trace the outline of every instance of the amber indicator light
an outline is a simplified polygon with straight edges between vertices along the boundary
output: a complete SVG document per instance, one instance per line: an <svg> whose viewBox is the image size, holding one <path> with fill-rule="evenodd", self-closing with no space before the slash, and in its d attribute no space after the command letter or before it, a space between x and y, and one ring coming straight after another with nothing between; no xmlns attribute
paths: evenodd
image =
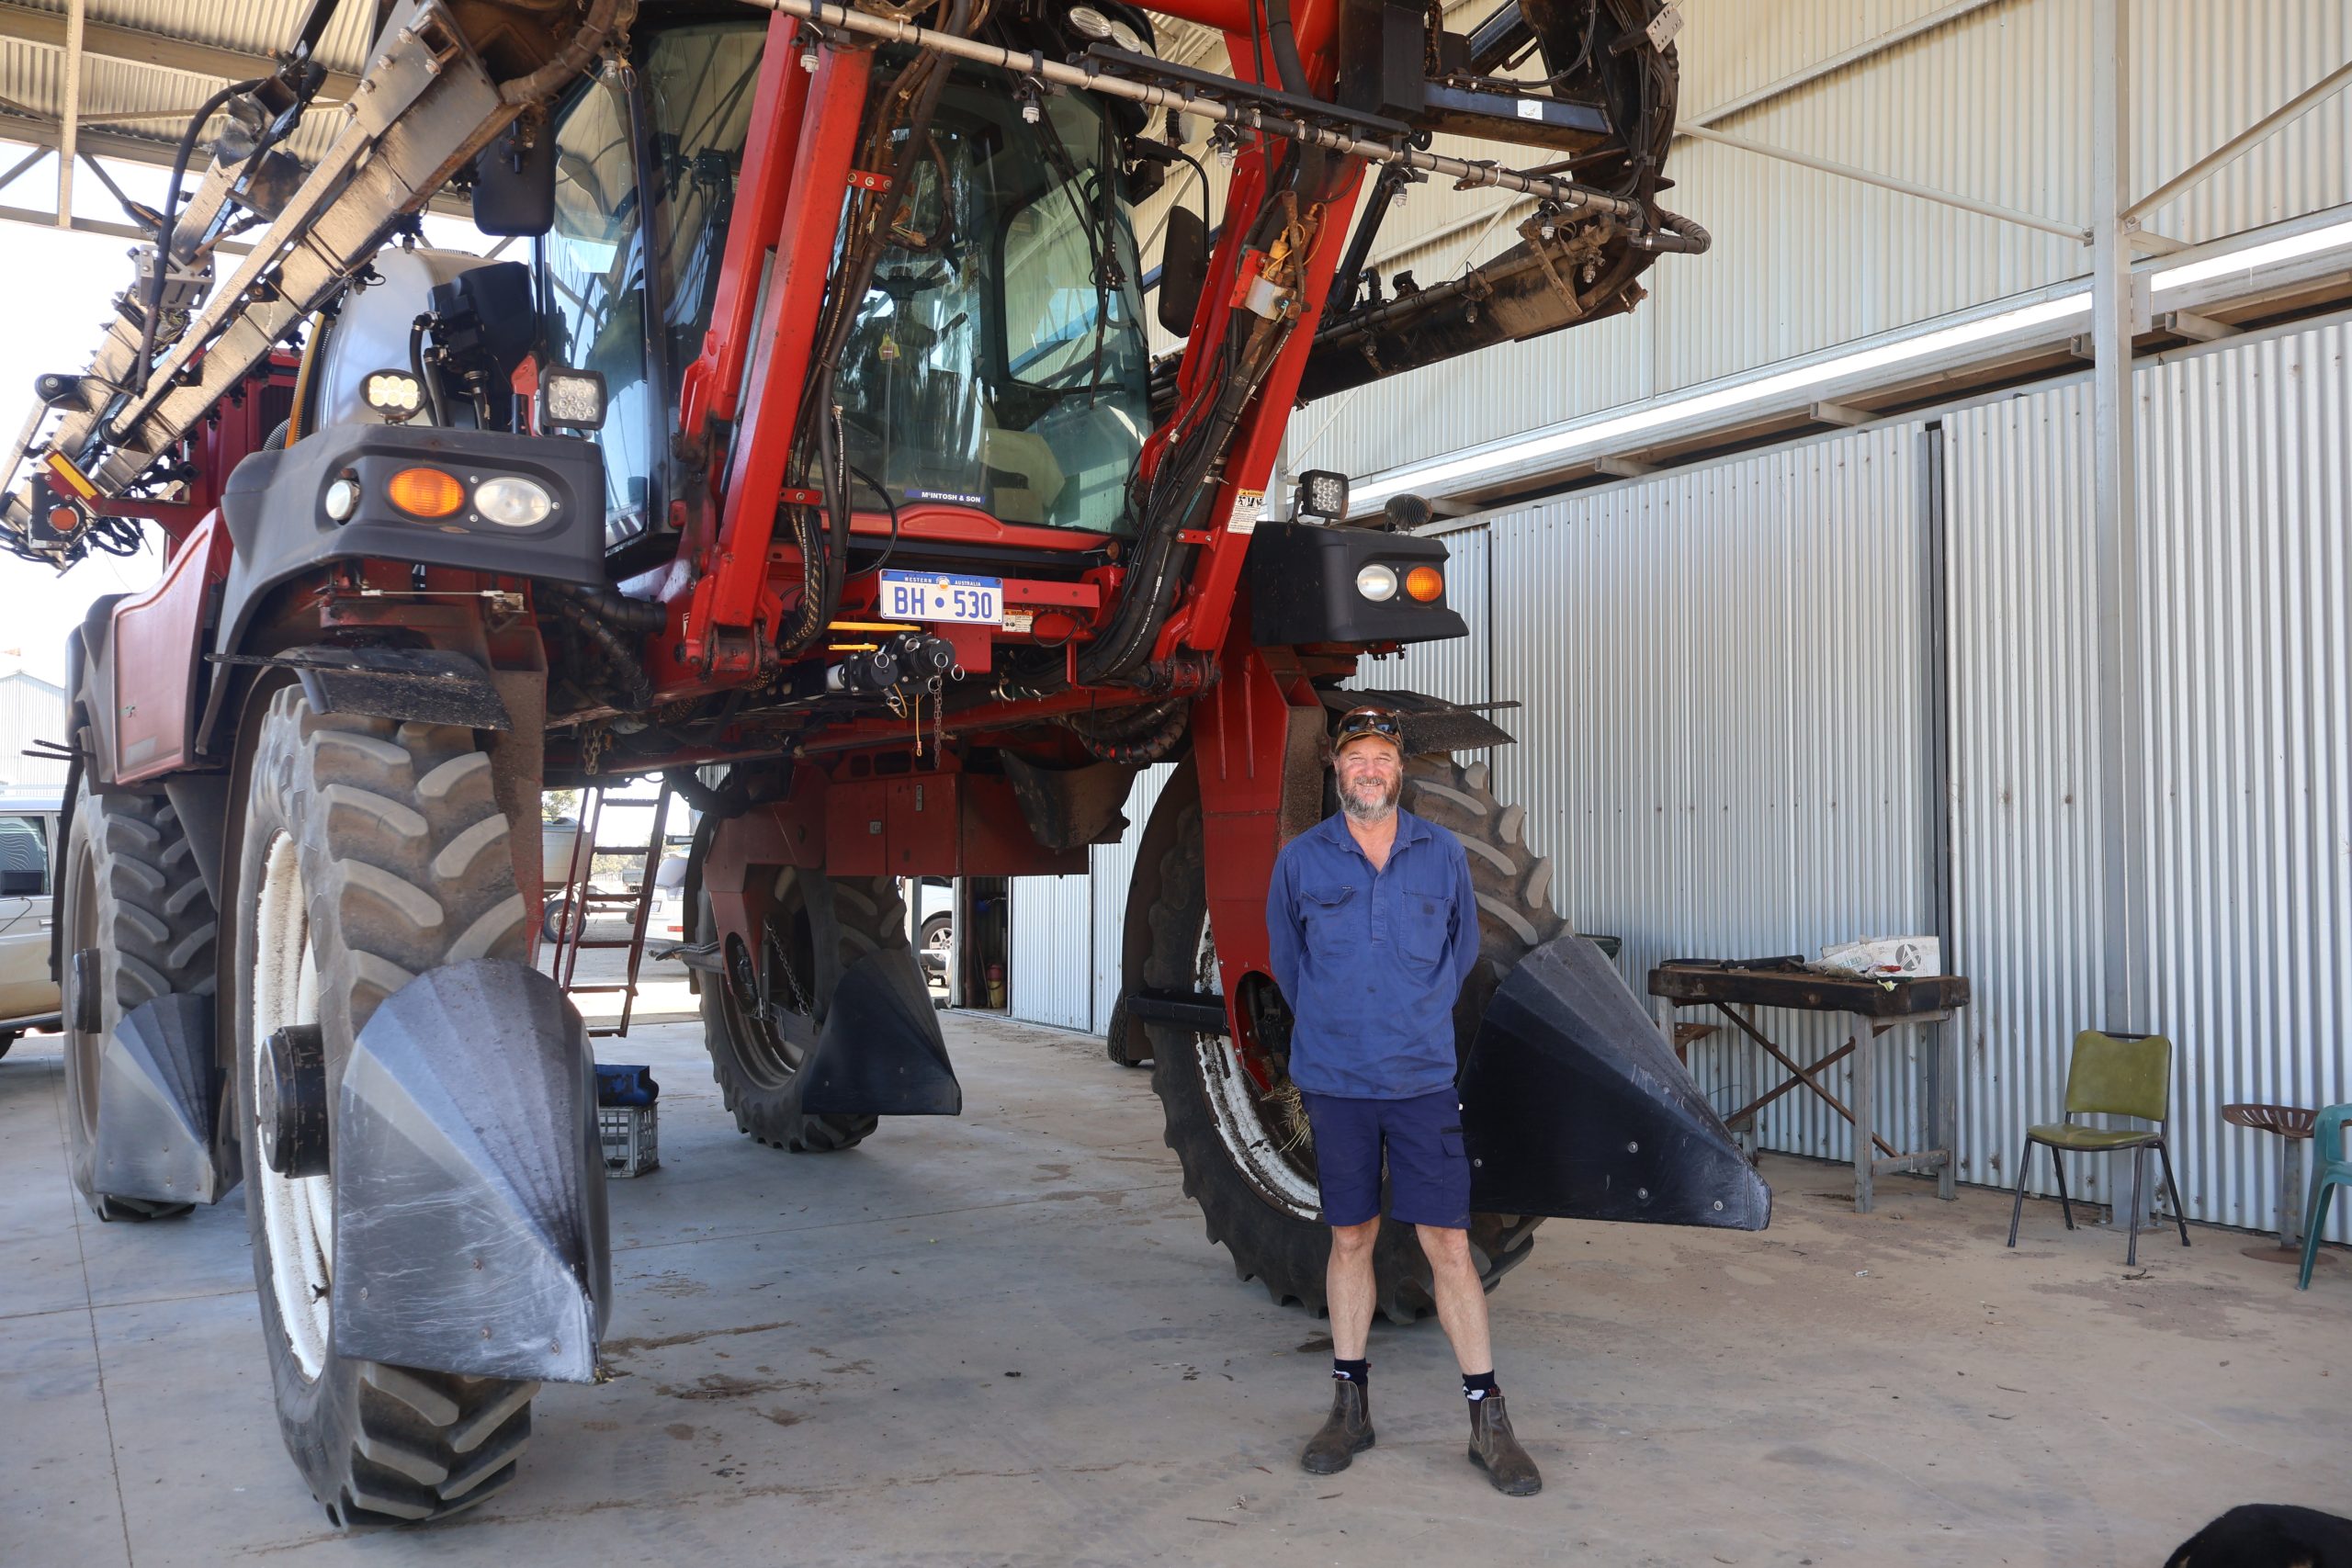
<svg viewBox="0 0 2352 1568"><path fill-rule="evenodd" d="M1434 602L1441 596L1443 587L1442 574L1435 568L1424 565L1413 568L1408 574L1405 581L1406 592L1414 600L1425 603Z"/></svg>
<svg viewBox="0 0 2352 1568"><path fill-rule="evenodd" d="M413 516L437 518L452 514L464 504L465 489L456 477L434 468L416 467L397 471L387 484L387 495L394 506Z"/></svg>

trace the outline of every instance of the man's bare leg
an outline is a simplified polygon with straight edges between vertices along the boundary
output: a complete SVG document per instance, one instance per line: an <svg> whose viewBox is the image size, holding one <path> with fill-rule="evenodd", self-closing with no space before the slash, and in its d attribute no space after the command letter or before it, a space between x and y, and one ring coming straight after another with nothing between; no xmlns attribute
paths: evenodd
<svg viewBox="0 0 2352 1568"><path fill-rule="evenodd" d="M1430 1266L1439 1316L1462 1371L1466 1375L1492 1372L1493 1367L1485 1291L1471 1258L1465 1230L1418 1224L1416 1233ZM1372 1289L1368 1250L1364 1287ZM1334 1292L1335 1346L1338 1342L1336 1295Z"/></svg>
<svg viewBox="0 0 2352 1568"><path fill-rule="evenodd" d="M1348 1467L1354 1454L1371 1447L1375 1439L1369 1414L1365 1360L1369 1325L1375 1297L1373 1251L1379 1226L1377 1216L1359 1225L1332 1227L1330 1253L1327 1268L1327 1293L1334 1351L1332 1411L1321 1428L1310 1438L1301 1457L1302 1467L1313 1474L1332 1474Z"/></svg>
<svg viewBox="0 0 2352 1568"><path fill-rule="evenodd" d="M1331 1227L1331 1246L1327 1269L1327 1298L1335 1359L1344 1360L1365 1359L1369 1327L1376 1295L1373 1251L1381 1222L1377 1216L1358 1225ZM1484 1336L1483 1298L1480 1303L1481 1340Z"/></svg>
<svg viewBox="0 0 2352 1568"><path fill-rule="evenodd" d="M1470 1402L1471 1438L1468 1458L1485 1471L1496 1488L1509 1495L1529 1495L1542 1489L1541 1472L1512 1433L1502 1395L1495 1382L1485 1293L1470 1257L1466 1231L1421 1225L1415 1228L1430 1263L1440 1318L1464 1378L1464 1394Z"/></svg>

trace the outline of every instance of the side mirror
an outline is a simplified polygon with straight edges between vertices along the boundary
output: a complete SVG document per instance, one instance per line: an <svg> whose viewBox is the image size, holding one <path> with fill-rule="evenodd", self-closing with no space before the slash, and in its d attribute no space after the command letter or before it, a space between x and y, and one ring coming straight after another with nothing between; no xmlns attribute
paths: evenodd
<svg viewBox="0 0 2352 1568"><path fill-rule="evenodd" d="M482 233L503 237L534 237L546 234L553 226L555 203L555 139L550 126L527 114L514 122L477 156L471 197L473 224Z"/></svg>
<svg viewBox="0 0 2352 1568"><path fill-rule="evenodd" d="M1193 209L1179 206L1170 209L1163 239L1157 307L1158 321L1164 329L1179 337L1189 335L1205 283L1209 259L1208 231L1203 219Z"/></svg>

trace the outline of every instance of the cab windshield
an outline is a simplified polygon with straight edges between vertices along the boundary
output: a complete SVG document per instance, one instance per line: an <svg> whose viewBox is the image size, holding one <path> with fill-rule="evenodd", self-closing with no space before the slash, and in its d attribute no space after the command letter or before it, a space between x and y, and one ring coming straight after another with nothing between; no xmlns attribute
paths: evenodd
<svg viewBox="0 0 2352 1568"><path fill-rule="evenodd" d="M1116 534L1130 532L1125 488L1149 428L1148 355L1134 236L1121 197L1114 134L1094 104L1075 94L1046 99L1038 124L1023 122L1017 101L1001 85L956 81L941 96L927 157L916 164L908 199L852 329L837 381L848 462L899 502L944 501L982 508L1001 521Z"/></svg>
<svg viewBox="0 0 2352 1568"><path fill-rule="evenodd" d="M956 80L944 91L909 196L853 324L835 386L856 503L945 502L982 508L1005 522L1125 534L1125 486L1148 431L1148 364L1134 236L1122 198L1116 137L1098 107L1074 94L1046 99L1032 125L1003 84ZM733 23L672 27L640 46L634 76L607 71L568 105L558 126L555 226L541 243L543 306L550 355L606 378L607 547L642 537L662 512L681 378L707 333L759 71L763 28Z"/></svg>
<svg viewBox="0 0 2352 1568"><path fill-rule="evenodd" d="M708 324L757 83L764 28L755 21L668 28L640 49L631 93L629 73L605 72L568 107L557 130L557 202L554 226L541 244L543 308L549 353L557 362L602 373L607 383L607 414L599 436L607 472L607 546L616 547L644 534L663 503L664 466L683 370L699 352Z"/></svg>

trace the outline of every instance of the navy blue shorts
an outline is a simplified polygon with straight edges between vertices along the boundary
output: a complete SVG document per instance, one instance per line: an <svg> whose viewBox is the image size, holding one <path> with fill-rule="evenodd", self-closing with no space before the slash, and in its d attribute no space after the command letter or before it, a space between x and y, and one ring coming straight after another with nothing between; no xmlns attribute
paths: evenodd
<svg viewBox="0 0 2352 1568"><path fill-rule="evenodd" d="M1386 1166L1389 1218L1398 1223L1465 1230L1470 1224L1470 1167L1463 1141L1461 1106L1450 1089L1405 1100L1354 1099L1301 1091L1310 1122L1326 1224L1336 1227L1359 1224L1381 1215L1384 1153Z"/></svg>

